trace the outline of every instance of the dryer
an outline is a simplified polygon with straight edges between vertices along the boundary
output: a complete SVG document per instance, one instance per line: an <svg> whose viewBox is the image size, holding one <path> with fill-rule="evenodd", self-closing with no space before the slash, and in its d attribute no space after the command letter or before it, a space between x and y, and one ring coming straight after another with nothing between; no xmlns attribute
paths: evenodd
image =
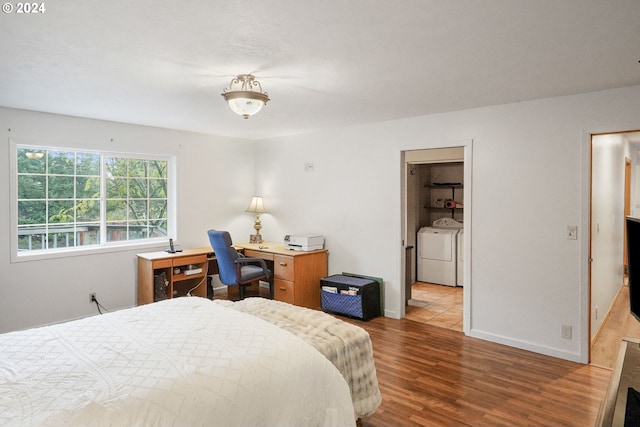
<svg viewBox="0 0 640 427"><path fill-rule="evenodd" d="M458 229L445 229L433 227L423 227L418 232L417 241L418 245L417 264L417 280L419 281L452 286L457 286L457 239Z"/></svg>

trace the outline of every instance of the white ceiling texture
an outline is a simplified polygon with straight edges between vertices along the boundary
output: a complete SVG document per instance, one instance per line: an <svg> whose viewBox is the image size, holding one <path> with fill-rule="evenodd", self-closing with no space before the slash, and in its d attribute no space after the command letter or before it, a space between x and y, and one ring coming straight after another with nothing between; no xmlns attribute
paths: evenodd
<svg viewBox="0 0 640 427"><path fill-rule="evenodd" d="M640 0L235 0L40 0L45 13L34 14L0 13L0 106L254 139L373 122L634 85L640 85ZM258 115L246 120L232 113L220 95L234 75L252 72L272 99Z"/></svg>

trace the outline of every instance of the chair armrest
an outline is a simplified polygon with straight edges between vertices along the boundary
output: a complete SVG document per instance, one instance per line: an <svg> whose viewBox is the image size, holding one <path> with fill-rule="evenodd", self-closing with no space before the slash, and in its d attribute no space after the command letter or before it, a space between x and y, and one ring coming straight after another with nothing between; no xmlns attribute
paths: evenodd
<svg viewBox="0 0 640 427"><path fill-rule="evenodd" d="M237 258L234 262L238 264L242 264L259 263L262 268L266 270L268 268L266 264L265 260L264 260L260 258L253 258L239 257L241 258Z"/></svg>
<svg viewBox="0 0 640 427"><path fill-rule="evenodd" d="M271 278L272 274L271 270L269 270L266 263L264 259L258 258L248 258L243 256L243 257L238 258L234 261L236 264L238 269L240 269L241 265L252 264L259 264L262 269L264 270L266 278L269 279ZM238 277L240 277L240 271L238 271Z"/></svg>

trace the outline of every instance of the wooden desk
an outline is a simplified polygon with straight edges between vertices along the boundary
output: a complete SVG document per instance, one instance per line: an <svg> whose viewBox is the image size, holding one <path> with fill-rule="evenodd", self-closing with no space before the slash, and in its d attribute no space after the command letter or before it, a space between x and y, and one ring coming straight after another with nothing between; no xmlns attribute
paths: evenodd
<svg viewBox="0 0 640 427"><path fill-rule="evenodd" d="M304 252L287 250L282 243L264 242L260 244L242 243L233 245L248 257L265 259L273 273L274 299L309 308L320 309L320 279L327 276L328 268L328 253L326 249ZM189 248L173 254L162 251L138 254L138 305L154 302L154 276L164 272L168 281L167 297L184 296L190 289L200 284L191 294L203 297L207 296L206 278L208 262L215 259L211 247ZM202 268L202 272L187 276L184 271L188 265ZM175 267L181 270L179 274L174 274Z"/></svg>
<svg viewBox="0 0 640 427"><path fill-rule="evenodd" d="M317 309L321 308L320 293L320 279L327 276L328 268L328 251L324 249L306 252L287 250L282 243L264 242L260 244L246 243L234 244L234 247L243 249L245 256L253 258L260 258L273 263L273 273L274 299L300 306Z"/></svg>
<svg viewBox="0 0 640 427"><path fill-rule="evenodd" d="M138 305L155 302L154 291L154 276L164 272L168 281L167 298L171 298L175 296L183 296L198 284L197 288L192 291L192 295L206 297L207 293L206 279L208 260L208 255L213 253L211 246L198 248L185 249L181 252L171 253L164 251L137 254L138 260ZM184 273L189 265L203 270L198 273L189 275ZM174 273L174 269L181 270L178 274Z"/></svg>

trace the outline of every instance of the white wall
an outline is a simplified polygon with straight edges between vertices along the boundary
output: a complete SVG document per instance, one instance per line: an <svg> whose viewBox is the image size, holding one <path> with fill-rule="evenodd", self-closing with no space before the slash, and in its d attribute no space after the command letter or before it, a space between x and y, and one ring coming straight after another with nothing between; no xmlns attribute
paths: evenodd
<svg viewBox="0 0 640 427"><path fill-rule="evenodd" d="M206 245L205 229L223 225L231 230L235 240L244 240L251 228L252 218L242 213L253 191L253 162L256 158L256 193L263 195L270 213L261 216L265 239L279 241L285 233L322 233L330 252L329 273L347 271L385 278L385 311L394 318L402 309L401 182L401 151L459 145L454 142L473 140L472 179L472 198L465 197L465 214L472 211L472 259L468 311L469 334L478 337L571 360L587 361L589 338L588 236L589 215L589 132L640 129L640 86L606 91L434 115L273 139L252 144L246 142L173 131L0 109L0 139L4 145L10 136L60 139L71 138L96 148L108 147L110 137L123 148L174 153L179 157L179 212L180 240L185 246ZM108 308L134 305L135 289L134 251L70 258L65 262L9 263L8 242L0 251L0 261L5 273L0 280L0 329L11 330L94 313L86 298L89 291L96 291ZM9 242L8 213L1 211L0 241ZM567 225L579 225L579 240L566 240ZM0 197L8 198L8 176L0 177ZM560 338L561 325L573 326L573 339ZM215 178L232 171L233 177L220 184ZM0 169L8 170L6 156L1 156ZM305 172L305 163L313 163L313 171Z"/></svg>
<svg viewBox="0 0 640 427"><path fill-rule="evenodd" d="M5 201L5 208L0 210L0 241L6 243L0 247L0 332L3 332L72 319L96 313L95 305L89 304L88 293L96 292L99 300L106 308L113 309L133 306L136 302L136 253L163 248L141 248L123 251L46 260L11 263L9 242L11 233L9 214L9 137L57 143L64 147L80 147L138 153L150 153L176 156L178 180L177 242L185 247L208 246L207 229L215 227L229 229L235 240L247 241L252 228L253 217L244 212L254 191L254 170L253 143L247 141L162 129L17 110L0 108L0 171L0 200Z"/></svg>
<svg viewBox="0 0 640 427"><path fill-rule="evenodd" d="M623 283L624 199L625 157L629 157L629 145L622 134L611 134L594 136L592 150L592 208L591 212L592 242L592 259L591 272L592 303L591 318L592 324L591 339L596 335L619 290Z"/></svg>
<svg viewBox="0 0 640 427"><path fill-rule="evenodd" d="M588 361L588 281L586 260L588 253L589 161L584 136L590 129L615 128L619 130L640 129L640 86L614 90L454 112L273 139L256 145L261 164L257 170L258 186L273 214L262 221L267 239L280 239L284 233L314 232L324 234L330 254L329 270L331 274L347 271L383 277L385 281L385 311L391 317L401 311L401 277L402 261L400 203L400 151L453 145L455 141L473 140L472 259L470 287L470 335L571 360ZM567 225L579 225L579 240L567 240ZM561 338L561 325L573 326L573 339ZM305 172L304 163L314 163L313 172Z"/></svg>

